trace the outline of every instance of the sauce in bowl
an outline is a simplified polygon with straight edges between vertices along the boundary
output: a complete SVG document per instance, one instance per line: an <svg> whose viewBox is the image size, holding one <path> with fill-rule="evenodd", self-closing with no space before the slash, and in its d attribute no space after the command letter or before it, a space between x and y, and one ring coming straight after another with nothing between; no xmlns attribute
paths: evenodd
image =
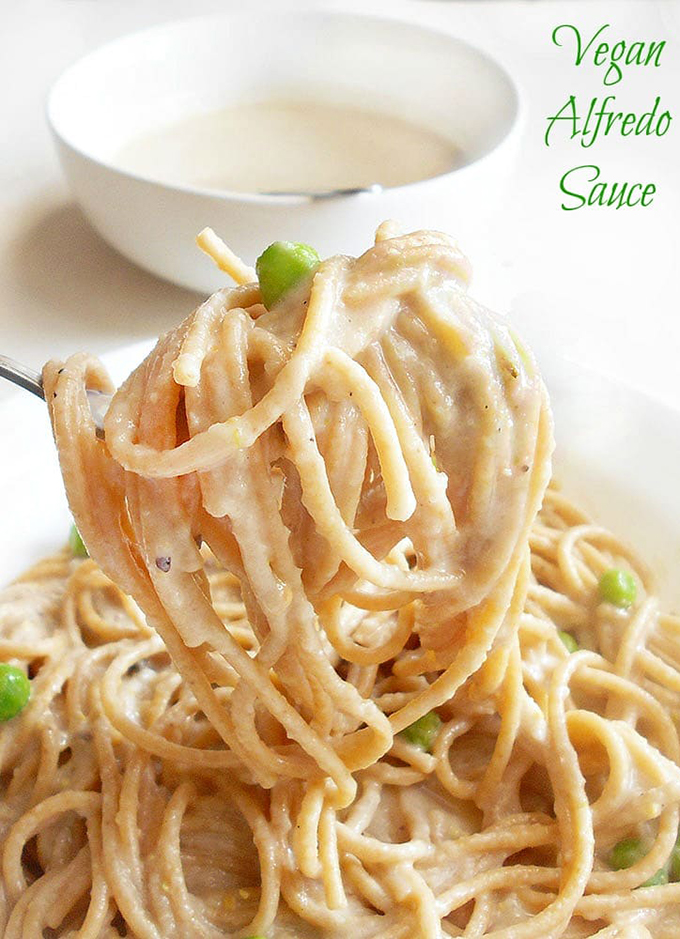
<svg viewBox="0 0 680 939"><path fill-rule="evenodd" d="M306 101L280 101L272 100L190 115L172 123L149 130L127 142L116 154L115 163L122 169L169 183L236 192L317 192L368 187L376 183L384 187L398 186L444 174L465 162L462 152L448 138L407 119L365 109Z"/></svg>

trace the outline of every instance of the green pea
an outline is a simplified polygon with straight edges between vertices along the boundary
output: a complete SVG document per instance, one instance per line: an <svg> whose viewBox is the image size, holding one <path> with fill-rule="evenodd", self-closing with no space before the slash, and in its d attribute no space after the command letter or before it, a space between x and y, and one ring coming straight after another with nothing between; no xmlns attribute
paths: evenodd
<svg viewBox="0 0 680 939"><path fill-rule="evenodd" d="M558 630L558 636L566 648L569 653L573 653L579 650L579 643L570 633L563 630Z"/></svg>
<svg viewBox="0 0 680 939"><path fill-rule="evenodd" d="M599 592L601 599L621 608L628 608L635 602L637 592L636 583L631 573L621 569L613 568L606 571L601 577L599 583Z"/></svg>
<svg viewBox="0 0 680 939"><path fill-rule="evenodd" d="M665 868L661 868L651 877L639 886L642 887L648 887L668 884L669 880L669 876L667 871Z"/></svg>
<svg viewBox="0 0 680 939"><path fill-rule="evenodd" d="M315 269L320 261L318 254L313 248L306 244L281 241L271 243L255 262L263 303L270 310L282 297Z"/></svg>
<svg viewBox="0 0 680 939"><path fill-rule="evenodd" d="M670 860L670 867L671 879L674 881L680 881L680 834L676 843L676 844L671 853Z"/></svg>
<svg viewBox="0 0 680 939"><path fill-rule="evenodd" d="M71 527L68 541L71 552L76 557L85 558L89 557L88 551L77 528L74 523Z"/></svg>
<svg viewBox="0 0 680 939"><path fill-rule="evenodd" d="M414 746L427 752L430 752L438 735L442 722L436 712L432 711L424 715L412 724L405 728L400 732L402 737Z"/></svg>
<svg viewBox="0 0 680 939"><path fill-rule="evenodd" d="M647 853L640 839L632 837L618 842L611 851L609 863L614 870L621 870L629 868L644 858ZM639 886L642 888L668 884L669 880L669 874L667 868L663 867ZM671 856L671 865L673 865L675 856L678 849L678 843Z"/></svg>
<svg viewBox="0 0 680 939"><path fill-rule="evenodd" d="M5 722L17 715L25 706L29 700L31 692L30 681L23 670L7 663L0 663L0 721Z"/></svg>
<svg viewBox="0 0 680 939"><path fill-rule="evenodd" d="M615 870L621 870L626 869L632 866L647 854L639 838L632 837L624 839L616 844L611 851L609 861L610 867Z"/></svg>

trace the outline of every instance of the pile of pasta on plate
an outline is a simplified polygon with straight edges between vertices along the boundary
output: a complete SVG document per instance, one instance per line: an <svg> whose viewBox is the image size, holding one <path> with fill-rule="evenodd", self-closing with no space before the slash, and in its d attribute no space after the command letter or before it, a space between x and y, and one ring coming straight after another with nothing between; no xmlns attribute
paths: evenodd
<svg viewBox="0 0 680 939"><path fill-rule="evenodd" d="M680 748L680 619L661 610L650 573L626 546L587 518L552 481L553 428L548 396L531 352L505 321L475 303L467 293L470 265L452 238L433 231L405 233L385 222L363 256L322 259L307 245L275 241L249 269L208 229L198 241L233 280L166 335L116 392L100 361L84 352L44 367L43 383L75 527L64 550L38 564L0 594L1 932L5 939L134 937L138 939L342 937L385 939L600 937L671 937L680 933ZM102 427L91 413L89 390L113 395Z"/></svg>

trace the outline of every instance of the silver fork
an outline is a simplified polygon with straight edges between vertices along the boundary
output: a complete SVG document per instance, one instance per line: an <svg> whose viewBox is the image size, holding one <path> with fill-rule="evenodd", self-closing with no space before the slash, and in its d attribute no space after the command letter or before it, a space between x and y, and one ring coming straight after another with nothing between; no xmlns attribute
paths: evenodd
<svg viewBox="0 0 680 939"><path fill-rule="evenodd" d="M43 399L44 401L44 391L42 385L41 376L37 372L6 356L0 355L0 377L4 378L8 380Z"/></svg>
<svg viewBox="0 0 680 939"><path fill-rule="evenodd" d="M24 365L4 355L0 355L0 377L4 378L44 400L45 396L40 374ZM87 394L93 418L97 427L98 434L103 435L104 419L112 396L95 390L88 390Z"/></svg>

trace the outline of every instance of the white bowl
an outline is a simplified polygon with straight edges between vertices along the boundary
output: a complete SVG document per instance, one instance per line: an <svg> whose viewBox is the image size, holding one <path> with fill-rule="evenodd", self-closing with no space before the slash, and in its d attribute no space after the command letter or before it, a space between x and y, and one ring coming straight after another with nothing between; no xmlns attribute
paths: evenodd
<svg viewBox="0 0 680 939"><path fill-rule="evenodd" d="M224 284L224 277L194 247L194 237L206 224L216 229L239 255L251 262L272 239L311 242L323 256L364 249L366 233L386 218L397 218L410 227L448 228L454 216L458 232L492 200L492 188L504 179L520 109L515 85L504 70L480 50L446 34L396 20L335 12L267 12L198 17L160 26L115 41L91 53L66 70L53 87L48 100L48 116L63 167L74 194L92 224L107 241L133 261L164 278L195 289L211 291ZM451 139L465 153L466 164L442 176L373 193L322 199L241 193L174 185L131 173L116 165L117 154L134 136L182 118L240 103L275 96L353 105L408 118Z"/></svg>

